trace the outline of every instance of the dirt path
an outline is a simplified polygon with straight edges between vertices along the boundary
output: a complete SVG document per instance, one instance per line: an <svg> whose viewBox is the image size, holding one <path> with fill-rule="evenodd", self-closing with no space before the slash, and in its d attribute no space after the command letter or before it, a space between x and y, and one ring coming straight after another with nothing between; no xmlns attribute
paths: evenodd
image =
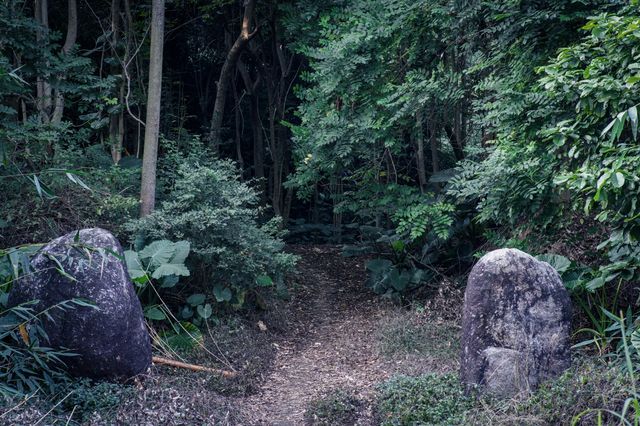
<svg viewBox="0 0 640 426"><path fill-rule="evenodd" d="M296 310L294 331L283 341L276 343L277 353L273 370L267 377L259 393L248 398L244 404L246 412L250 412L253 424L286 425L299 425L304 423L304 412L310 402L334 389L353 389L359 398L368 400L372 397L375 385L390 376L390 365L378 353L374 334L381 318L385 316L391 308L376 296L364 290L363 282L366 277L363 258L355 259L341 257L338 247L297 247L295 251L302 256L299 266L299 280L290 309ZM366 412L361 415L359 424L369 424L373 422L372 413Z"/></svg>

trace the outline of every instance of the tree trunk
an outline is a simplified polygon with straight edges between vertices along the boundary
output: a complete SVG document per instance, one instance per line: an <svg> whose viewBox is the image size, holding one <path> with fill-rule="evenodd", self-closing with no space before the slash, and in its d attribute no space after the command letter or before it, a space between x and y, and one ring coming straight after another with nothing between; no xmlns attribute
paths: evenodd
<svg viewBox="0 0 640 426"><path fill-rule="evenodd" d="M438 173L440 169L439 164L439 160L438 145L436 127L433 122L430 125L431 129L430 130L430 146L431 150L432 170L433 174Z"/></svg>
<svg viewBox="0 0 640 426"><path fill-rule="evenodd" d="M259 100L256 94L254 95L252 100L251 111L251 121L254 145L253 147L254 173L255 178L260 180L260 185L264 196L265 189L264 180L265 176L264 157L264 140L261 119L260 120Z"/></svg>
<svg viewBox="0 0 640 426"><path fill-rule="evenodd" d="M257 30L251 31L251 26L253 19L255 7L255 0L244 0L244 12L241 31L228 53L222 68L218 82L215 102L210 125L209 141L217 152L220 144L220 135L226 100L226 95L229 82L232 72L235 68L240 54L244 49Z"/></svg>
<svg viewBox="0 0 640 426"><path fill-rule="evenodd" d="M45 77L39 76L36 83L37 91L37 107L39 114L41 120L47 124L50 120L50 110L52 101L51 96L52 92L50 84ZM39 44L47 43L46 37L49 29L48 14L48 0L36 0L34 8L35 15L35 19L41 26L37 32L37 40Z"/></svg>
<svg viewBox="0 0 640 426"><path fill-rule="evenodd" d="M164 0L152 0L152 12L149 77L143 158L141 188L141 218L152 212L155 206L156 173L161 102L162 76L164 29Z"/></svg>
<svg viewBox="0 0 640 426"><path fill-rule="evenodd" d="M237 88L234 80L232 80L232 87L234 99L234 104L235 133L235 137L236 153L238 165L241 172L241 176L244 180L244 161L242 153L242 119L240 99L237 92Z"/></svg>
<svg viewBox="0 0 640 426"><path fill-rule="evenodd" d="M419 110L416 114L416 136L417 152L416 158L418 175L420 188L421 192L425 191L427 184L425 165L424 144L423 119L423 113Z"/></svg>
<svg viewBox="0 0 640 426"><path fill-rule="evenodd" d="M68 0L68 19L67 32L65 42L62 48L62 52L63 56L67 56L75 44L77 39L78 21L77 8L77 4L76 0ZM62 119L64 110L64 95L58 88L55 92L55 105L51 121L54 123L60 123Z"/></svg>
<svg viewBox="0 0 640 426"><path fill-rule="evenodd" d="M450 142L453 149L456 160L460 161L460 160L464 159L464 153L463 148L460 141L457 137L457 132L448 124L444 126L444 129Z"/></svg>
<svg viewBox="0 0 640 426"><path fill-rule="evenodd" d="M121 160L122 154L123 135L121 131L123 128L123 116L121 111L110 114L109 137L111 148L112 161L116 164ZM117 60L118 57L117 49L120 39L120 0L112 0L111 7L111 41L112 57ZM128 58L125 57L121 66L112 65L111 70L112 74L121 73L121 78L123 79L120 83L120 88L118 98L121 107L124 96L124 72L123 68Z"/></svg>

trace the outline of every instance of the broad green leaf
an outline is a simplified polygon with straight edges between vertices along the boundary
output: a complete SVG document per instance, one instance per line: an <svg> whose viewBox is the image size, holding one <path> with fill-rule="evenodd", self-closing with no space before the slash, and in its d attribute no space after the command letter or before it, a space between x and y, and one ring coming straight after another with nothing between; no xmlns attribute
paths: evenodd
<svg viewBox="0 0 640 426"><path fill-rule="evenodd" d="M146 276L144 269L136 252L129 250L124 252L125 261L130 277L134 280Z"/></svg>
<svg viewBox="0 0 640 426"><path fill-rule="evenodd" d="M216 286L213 288L213 292L215 297L218 302L229 302L232 297L232 293L231 291L228 287Z"/></svg>
<svg viewBox="0 0 640 426"><path fill-rule="evenodd" d="M261 275L257 277L256 278L256 284L261 287L268 287L273 285L273 281L270 276L265 275Z"/></svg>
<svg viewBox="0 0 640 426"><path fill-rule="evenodd" d="M197 308L198 315L202 318L206 320L207 319L212 315L212 308L210 304L205 304L207 305L198 305Z"/></svg>
<svg viewBox="0 0 640 426"><path fill-rule="evenodd" d="M380 258L376 258L371 260L367 262L366 267L371 272L380 274L386 271L391 268L392 262L387 259Z"/></svg>
<svg viewBox="0 0 640 426"><path fill-rule="evenodd" d="M161 288L171 288L175 286L179 281L179 277L174 275L170 275L162 277L161 282Z"/></svg>
<svg viewBox="0 0 640 426"><path fill-rule="evenodd" d="M405 248L405 243L401 240L397 240L391 243L391 245L393 250L398 253L402 252Z"/></svg>
<svg viewBox="0 0 640 426"><path fill-rule="evenodd" d="M596 190L600 190L609 179L611 176L611 172L606 172L598 179L596 188L598 189Z"/></svg>
<svg viewBox="0 0 640 426"><path fill-rule="evenodd" d="M565 272L569 269L571 265L571 261L567 258L563 256L555 254L544 254L535 257L539 260L545 262L552 266L559 274L563 274Z"/></svg>
<svg viewBox="0 0 640 426"><path fill-rule="evenodd" d="M206 299L205 295L203 294L194 294L189 297L188 297L186 301L189 305L194 306L200 305L204 303Z"/></svg>
<svg viewBox="0 0 640 426"><path fill-rule="evenodd" d="M161 321L166 319L167 318L165 314L160 308L156 306L151 306L153 307L149 307L144 310L144 316L147 318L151 320Z"/></svg>
<svg viewBox="0 0 640 426"><path fill-rule="evenodd" d="M152 270L163 264L168 263L176 251L174 244L166 239L153 242L139 252L140 259L144 260L148 259L147 263Z"/></svg>
<svg viewBox="0 0 640 426"><path fill-rule="evenodd" d="M601 136L605 136L613 127L616 123L617 122L617 118L616 118L609 123L601 133Z"/></svg>
<svg viewBox="0 0 640 426"><path fill-rule="evenodd" d="M185 264L186 259L190 252L190 242L186 241L180 241L173 243L175 251L173 256L170 261L170 263L175 264Z"/></svg>
<svg viewBox="0 0 640 426"><path fill-rule="evenodd" d="M603 287L605 284L605 279L602 277L596 277L588 282L584 285L585 289L591 292L593 292L598 289Z"/></svg>
<svg viewBox="0 0 640 426"><path fill-rule="evenodd" d="M623 174L619 172L617 172L612 175L612 180L611 178L612 183L615 188L619 188L623 187L625 182L625 178Z"/></svg>
<svg viewBox="0 0 640 426"><path fill-rule="evenodd" d="M184 264L165 263L158 266L152 274L152 278L159 279L163 277L175 275L176 276L188 276L191 274Z"/></svg>

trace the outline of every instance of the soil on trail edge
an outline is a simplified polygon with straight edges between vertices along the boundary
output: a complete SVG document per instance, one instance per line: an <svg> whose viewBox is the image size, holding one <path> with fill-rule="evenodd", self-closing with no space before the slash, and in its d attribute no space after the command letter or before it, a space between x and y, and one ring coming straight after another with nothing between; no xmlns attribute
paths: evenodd
<svg viewBox="0 0 640 426"><path fill-rule="evenodd" d="M301 257L298 267L297 283L292 292L293 299L289 307L295 325L285 338L276 342L277 353L273 368L264 381L258 393L245 399L242 404L244 413L249 416L251 424L270 425L304 425L304 414L310 402L336 389L350 389L360 400L371 401L374 395L376 385L398 372L398 363L386 360L379 354L375 334L382 318L395 309L389 304L365 288L365 258L346 258L340 255L340 248L329 246L296 246L291 249ZM358 425L374 424L371 404L365 404L366 408L359 415Z"/></svg>

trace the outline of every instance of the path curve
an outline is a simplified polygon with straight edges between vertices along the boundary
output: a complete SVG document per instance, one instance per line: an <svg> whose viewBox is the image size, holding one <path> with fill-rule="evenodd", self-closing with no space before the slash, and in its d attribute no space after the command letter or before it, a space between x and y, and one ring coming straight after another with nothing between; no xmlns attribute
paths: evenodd
<svg viewBox="0 0 640 426"><path fill-rule="evenodd" d="M359 399L370 401L374 394L375 385L391 376L389 365L378 353L375 342L376 327L380 320L391 308L378 297L364 288L366 273L363 258L347 258L340 256L340 248L331 246L298 246L293 249L300 257L297 287L293 292L294 297L290 309L296 309L297 324L285 340L276 343L277 353L273 368L257 394L247 398L244 403L245 412L251 413L252 424L267 425L304 425L304 413L310 402L336 389L351 389ZM373 415L369 409L361 413L358 424L373 424Z"/></svg>

